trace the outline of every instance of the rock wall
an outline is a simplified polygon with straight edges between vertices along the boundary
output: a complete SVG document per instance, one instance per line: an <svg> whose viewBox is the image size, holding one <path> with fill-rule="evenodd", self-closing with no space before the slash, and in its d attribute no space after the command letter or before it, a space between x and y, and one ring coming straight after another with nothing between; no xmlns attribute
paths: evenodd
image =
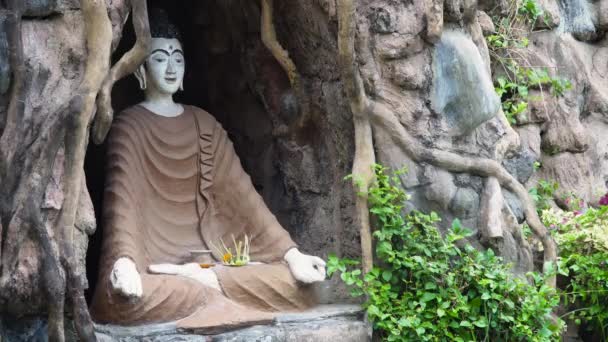
<svg viewBox="0 0 608 342"><path fill-rule="evenodd" d="M4 234L12 229L28 229L19 215L11 216L8 208L20 193L38 193L43 197L41 222L52 236L56 231L55 222L62 206L63 146L53 152L53 146L61 145L66 103L77 88L83 75L86 53L81 13L77 1L67 0L51 1L26 1L22 30L25 61L25 110L20 122L25 135L1 147L10 151L12 144L29 145L31 149L23 162L24 170L13 170L16 179L14 192L7 196L3 192L2 201L2 225L5 229ZM42 252L34 233L30 232L24 240L18 244L16 265L3 265L0 281L0 315L7 314L15 316L40 314L45 311L46 306L41 277ZM79 260L78 266L84 268L89 235L95 231L96 223L92 205L87 189L82 190L76 222L77 229L74 239L76 256ZM123 24L121 20L125 14L125 4L120 1L108 1L109 12L112 17L117 42ZM9 94L5 92L0 98L0 122L5 123ZM28 175L23 172L31 164L35 164L34 171L41 167L41 171ZM1 84L10 84L10 73L1 73ZM0 62L5 68L9 64L3 58ZM48 178L48 186L43 186ZM1 41L6 45L4 36Z"/></svg>
<svg viewBox="0 0 608 342"><path fill-rule="evenodd" d="M526 115L511 128L500 109L490 81L495 74L484 36L493 32L489 14L509 1L371 0L357 2L357 60L367 95L396 113L403 128L425 146L469 156L479 156L501 162L519 181L532 188L540 178L559 181L558 205L563 194L573 192L590 204L606 193L608 174L608 44L608 0L541 0L548 19L538 22L525 51L531 63L549 67L552 73L569 79L574 87L562 97L541 96L531 102ZM325 257L330 252L352 257L359 255L359 228L353 222L354 192L342 178L350 173L354 149L352 120L337 63L337 24L335 0L275 0L275 23L279 38L297 66L303 81L304 95L293 93L282 69L264 47L259 36L260 9L256 2L241 0L182 1L178 4L155 0L150 4L168 8L185 31L188 68L182 101L200 106L212 112L229 132L244 165L269 206L304 251ZM408 167L400 181L412 196L410 207L425 211L435 210L444 218L442 225L447 228L455 217L478 232L470 241L479 248L494 247L520 272L533 268L532 248L521 234L523 215L520 200L497 184L495 179L447 171L427 164L414 162L390 137L375 133L374 146L379 162L393 168ZM26 62L27 97L24 123L31 127L21 143L34 142L44 127L55 127L62 117L61 109L82 78L85 52L82 17L76 0L30 1L23 27ZM39 251L31 239L20 245L17 272L1 274L0 315L41 315L46 307L39 284ZM101 208L103 151L91 148L86 178L93 197L93 205L86 190L81 196L76 243L79 258L84 259L88 237L95 229L93 206ZM51 182L44 192L44 222L50 232L62 203L62 155L60 151L48 169ZM121 37L128 48L128 30L122 31L130 11L127 0L106 0L114 31L114 46L118 48ZM10 81L6 48L0 51L0 118L5 117ZM117 85L113 93L117 110L136 103L139 95L127 79ZM329 300L343 300L346 296L341 290L327 295ZM94 270L97 261L94 254L88 267ZM6 46L6 36L2 30L0 46ZM533 165L536 160L543 166L535 173ZM4 217L0 227L9 227ZM309 105L302 111L302 99Z"/></svg>

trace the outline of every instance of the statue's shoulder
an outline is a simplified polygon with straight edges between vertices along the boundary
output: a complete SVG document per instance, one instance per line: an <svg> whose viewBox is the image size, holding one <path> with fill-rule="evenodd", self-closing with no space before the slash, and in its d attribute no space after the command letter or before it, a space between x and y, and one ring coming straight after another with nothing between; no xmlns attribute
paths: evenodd
<svg viewBox="0 0 608 342"><path fill-rule="evenodd" d="M146 109L140 105L134 105L132 106L122 110L116 115L113 123L116 124L120 124L125 121L128 121L144 114Z"/></svg>
<svg viewBox="0 0 608 342"><path fill-rule="evenodd" d="M183 105L186 109L191 111L196 117L201 127L202 128L215 129L219 124L215 118L208 112L201 108L195 106L187 105Z"/></svg>

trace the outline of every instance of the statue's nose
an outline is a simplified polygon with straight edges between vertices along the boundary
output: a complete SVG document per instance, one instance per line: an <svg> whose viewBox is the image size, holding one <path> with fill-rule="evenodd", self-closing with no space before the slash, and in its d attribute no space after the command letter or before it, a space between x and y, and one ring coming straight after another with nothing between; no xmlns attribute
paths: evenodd
<svg viewBox="0 0 608 342"><path fill-rule="evenodd" d="M170 61L169 61L166 72L167 75L172 75L176 74L176 71L172 62Z"/></svg>

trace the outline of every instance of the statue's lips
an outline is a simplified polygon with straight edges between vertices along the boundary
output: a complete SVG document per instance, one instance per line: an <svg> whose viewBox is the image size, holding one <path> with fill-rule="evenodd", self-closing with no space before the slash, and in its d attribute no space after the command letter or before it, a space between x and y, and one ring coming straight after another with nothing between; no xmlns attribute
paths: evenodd
<svg viewBox="0 0 608 342"><path fill-rule="evenodd" d="M177 78L165 78L165 80L169 83L175 83L177 80Z"/></svg>

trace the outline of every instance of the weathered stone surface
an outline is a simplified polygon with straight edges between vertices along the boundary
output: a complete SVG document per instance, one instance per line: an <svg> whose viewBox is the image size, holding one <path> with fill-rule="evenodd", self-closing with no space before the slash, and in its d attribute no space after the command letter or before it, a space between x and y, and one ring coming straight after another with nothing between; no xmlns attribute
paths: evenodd
<svg viewBox="0 0 608 342"><path fill-rule="evenodd" d="M490 78L486 70L478 49L468 37L459 32L444 32L440 41L436 48L433 59L433 84L432 101L434 110L443 115L453 130L455 135L459 135L471 132L481 124L497 115L500 108L500 101L495 92Z"/></svg>
<svg viewBox="0 0 608 342"><path fill-rule="evenodd" d="M7 39L6 22L6 15L0 12L0 95L5 94L8 90L10 85L11 79L11 73L9 57L9 48Z"/></svg>
<svg viewBox="0 0 608 342"><path fill-rule="evenodd" d="M178 329L175 323L169 323L136 327L96 326L98 338L101 342L127 342L144 340L153 342L180 341L249 342L249 341L272 342L311 341L328 342L341 341L350 342L369 341L370 326L362 321L363 312L359 306L353 305L332 305L319 307L303 313L283 314L277 317L274 324L265 326L256 326L220 334L208 335L203 331L197 332Z"/></svg>
<svg viewBox="0 0 608 342"><path fill-rule="evenodd" d="M448 209L451 200L457 192L457 188L454 184L453 177L449 172L439 169L429 167L425 171L424 176L431 181L430 185L426 187L425 195L427 200L438 204L444 210Z"/></svg>
<svg viewBox="0 0 608 342"><path fill-rule="evenodd" d="M520 183L525 184L534 172L534 162L538 159L535 155L531 153L529 149L525 148L518 151L512 158L508 158L503 161L503 165L509 173L513 175Z"/></svg>
<svg viewBox="0 0 608 342"><path fill-rule="evenodd" d="M86 54L84 38L84 27L78 1L28 1L22 27L23 50L25 58L25 107L21 124L27 125L22 141L12 141L11 144L28 144L27 162L37 171L39 163L46 163L42 170L33 172L32 180L24 180L31 175L23 174L25 192L37 194L42 198L40 221L51 235L57 235L56 219L63 204L63 154L46 144L35 145L41 141L47 141L45 134L61 141L64 133L62 121L65 115L65 107L80 84L83 73ZM2 275L0 295L0 315L19 317L34 315L45 315L46 303L41 276L41 258L45 256L34 234L30 234L20 243L17 254L16 268L5 267ZM88 235L95 230L94 214L88 191L84 188L80 198L76 225L82 229L74 233L74 244L77 260L76 265L82 271L85 267L85 257L88 245ZM30 229L21 220L11 220L8 229ZM119 1L108 2L109 13L116 12ZM0 108L0 116L4 118L4 108ZM3 150L10 150L12 146L2 146ZM0 106L4 106L5 100L1 98ZM118 26L122 23L113 23Z"/></svg>
<svg viewBox="0 0 608 342"><path fill-rule="evenodd" d="M493 177L486 178L484 189L481 196L479 227L480 232L483 240L489 241L494 239L503 238L502 218L503 198L500 185L497 179Z"/></svg>
<svg viewBox="0 0 608 342"><path fill-rule="evenodd" d="M598 33L595 27L592 9L589 0L558 0L562 20L561 21L560 29L571 34L578 39L584 41L588 41L596 39Z"/></svg>
<svg viewBox="0 0 608 342"><path fill-rule="evenodd" d="M54 13L58 10L58 0L25 0L24 7L25 8L24 15L27 16L47 16Z"/></svg>
<svg viewBox="0 0 608 342"><path fill-rule="evenodd" d="M0 341L5 342L44 342L48 341L48 337L46 335L47 325L45 320L34 317L23 317L19 319L11 319L0 316Z"/></svg>
<svg viewBox="0 0 608 342"><path fill-rule="evenodd" d="M494 33L495 31L495 26L491 18L486 12L482 11L478 11L477 16L479 23L480 26L484 35L489 35Z"/></svg>
<svg viewBox="0 0 608 342"><path fill-rule="evenodd" d="M525 219L524 210L523 206L521 202L517 196L508 190L504 190L503 193L505 203L519 223L523 223Z"/></svg>
<svg viewBox="0 0 608 342"><path fill-rule="evenodd" d="M468 218L475 217L479 214L480 198L479 193L474 190L470 188L458 188L455 194L450 203L449 207L452 212L456 217L461 218Z"/></svg>

